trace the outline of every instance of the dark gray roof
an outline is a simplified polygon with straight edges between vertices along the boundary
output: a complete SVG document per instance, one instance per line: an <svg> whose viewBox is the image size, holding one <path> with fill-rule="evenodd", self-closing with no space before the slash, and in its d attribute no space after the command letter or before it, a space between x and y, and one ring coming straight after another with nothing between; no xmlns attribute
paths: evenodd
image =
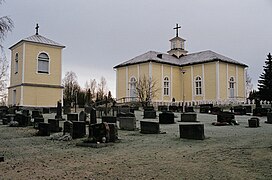
<svg viewBox="0 0 272 180"><path fill-rule="evenodd" d="M205 51L203 51L186 55L179 58L177 58L168 54L152 51L147 52L132 59L124 62L115 66L114 68L122 67L125 66L129 65L138 64L151 61L161 63L174 65L179 66L183 66L195 64L204 63L215 61L219 61L226 62L243 66L247 67L247 65L227 57L214 52L209 50Z"/></svg>
<svg viewBox="0 0 272 180"><path fill-rule="evenodd" d="M56 42L45 37L40 35L35 35L28 37L24 39L23 39L17 43L10 47L10 49L11 49L18 44L24 41L24 42L28 42L37 43L44 44L48 45L55 46L63 48L65 48L65 46Z"/></svg>

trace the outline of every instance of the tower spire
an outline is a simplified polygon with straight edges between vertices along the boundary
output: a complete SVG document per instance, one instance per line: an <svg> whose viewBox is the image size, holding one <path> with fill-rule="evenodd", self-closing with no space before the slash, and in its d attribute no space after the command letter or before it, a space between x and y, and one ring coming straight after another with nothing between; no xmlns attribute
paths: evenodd
<svg viewBox="0 0 272 180"><path fill-rule="evenodd" d="M182 27L177 25L179 24L176 24L176 27L172 28L176 30L176 37L178 37L178 29Z"/></svg>
<svg viewBox="0 0 272 180"><path fill-rule="evenodd" d="M39 27L38 23L37 22L35 29L36 29L36 35L40 34L38 33Z"/></svg>

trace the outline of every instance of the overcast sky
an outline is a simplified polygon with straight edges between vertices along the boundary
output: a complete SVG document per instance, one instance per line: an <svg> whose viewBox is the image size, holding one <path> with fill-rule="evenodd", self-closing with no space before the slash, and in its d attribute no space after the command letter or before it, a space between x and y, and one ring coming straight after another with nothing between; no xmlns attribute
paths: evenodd
<svg viewBox="0 0 272 180"><path fill-rule="evenodd" d="M24 38L34 35L36 22L40 27L39 34L66 46L63 52L63 77L66 71L73 71L77 74L79 83L83 87L87 79L95 79L99 82L102 75L106 78L109 90L115 95L115 73L113 66L146 52L152 50L166 53L170 48L169 40L175 36L174 26L177 22L182 26L179 35L186 40L185 48L191 53L206 50L210 50L246 64L249 66L248 72L255 87L262 71L267 54L272 51L272 0L167 0L163 1L153 0L58 0L7 0L0 7L0 16L8 15L14 20L15 28L7 35L4 45L8 59L10 56L9 47Z"/></svg>

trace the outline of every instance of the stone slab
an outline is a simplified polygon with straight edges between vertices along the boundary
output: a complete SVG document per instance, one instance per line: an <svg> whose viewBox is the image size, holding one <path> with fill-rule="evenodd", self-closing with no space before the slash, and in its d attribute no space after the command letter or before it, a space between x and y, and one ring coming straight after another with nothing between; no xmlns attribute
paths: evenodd
<svg viewBox="0 0 272 180"><path fill-rule="evenodd" d="M189 123L191 124L180 124L179 126L180 138L191 139L199 140L203 140L205 139L204 130L204 124L195 123L193 124Z"/></svg>

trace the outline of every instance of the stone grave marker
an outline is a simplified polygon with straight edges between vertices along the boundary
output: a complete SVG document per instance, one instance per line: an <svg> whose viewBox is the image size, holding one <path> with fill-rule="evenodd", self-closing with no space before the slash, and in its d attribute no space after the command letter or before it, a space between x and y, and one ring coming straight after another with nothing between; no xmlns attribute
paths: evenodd
<svg viewBox="0 0 272 180"><path fill-rule="evenodd" d="M32 117L33 119L37 117L43 117L42 113L40 112L42 111L37 110L33 110L32 113Z"/></svg>
<svg viewBox="0 0 272 180"><path fill-rule="evenodd" d="M111 123L116 123L117 122L117 118L114 116L102 116L102 122Z"/></svg>
<svg viewBox="0 0 272 180"><path fill-rule="evenodd" d="M203 104L199 105L200 107L200 113L210 113L213 106L213 104Z"/></svg>
<svg viewBox="0 0 272 180"><path fill-rule="evenodd" d="M143 118L155 119L157 116L156 115L156 111L155 111L153 106L148 106L144 108L144 117Z"/></svg>
<svg viewBox="0 0 272 180"><path fill-rule="evenodd" d="M96 124L97 122L96 113L96 109L92 107L90 111L90 124Z"/></svg>
<svg viewBox="0 0 272 180"><path fill-rule="evenodd" d="M71 113L67 114L67 120L69 121L73 121L71 122L75 121L78 121L78 114L76 113Z"/></svg>
<svg viewBox="0 0 272 180"><path fill-rule="evenodd" d="M231 125L232 125L232 122L234 125L238 125L239 124L235 121L235 117L234 113L230 112L220 112L217 116L217 122L222 123L227 123Z"/></svg>
<svg viewBox="0 0 272 180"><path fill-rule="evenodd" d="M37 129L38 129L38 127L39 123L44 122L44 118L42 117L35 117L34 120L34 128Z"/></svg>
<svg viewBox="0 0 272 180"><path fill-rule="evenodd" d="M147 134L158 134L160 133L160 129L159 124L158 122L152 122L144 121L140 121L140 133Z"/></svg>
<svg viewBox="0 0 272 180"><path fill-rule="evenodd" d="M64 134L69 133L72 137L73 123L70 121L65 121L63 127L63 135L66 135Z"/></svg>
<svg viewBox="0 0 272 180"><path fill-rule="evenodd" d="M127 130L132 131L136 130L136 117L134 116L135 117L127 116L121 116L123 117L118 117L119 124L119 128L123 130Z"/></svg>
<svg viewBox="0 0 272 180"><path fill-rule="evenodd" d="M16 113L14 120L15 121L19 122L18 123L18 126L23 127L25 127L32 124L30 122L31 118L30 116L26 116L26 115L20 113Z"/></svg>
<svg viewBox="0 0 272 180"><path fill-rule="evenodd" d="M267 121L265 121L265 123L272 124L272 112L268 112L267 115Z"/></svg>
<svg viewBox="0 0 272 180"><path fill-rule="evenodd" d="M63 129L59 126L59 119L48 119L48 123L50 124L50 132L59 132Z"/></svg>
<svg viewBox="0 0 272 180"><path fill-rule="evenodd" d="M58 101L57 104L57 109L55 119L62 120L62 103Z"/></svg>
<svg viewBox="0 0 272 180"><path fill-rule="evenodd" d="M48 123L40 122L38 128L39 132L38 130L38 135L41 136L50 136L50 124Z"/></svg>
<svg viewBox="0 0 272 180"><path fill-rule="evenodd" d="M98 124L93 124L89 126L89 138L88 138L90 142L101 142L106 143L104 142L109 142L110 136L110 129L108 123L100 123Z"/></svg>
<svg viewBox="0 0 272 180"><path fill-rule="evenodd" d="M242 106L234 106L233 108L235 116L236 115L246 115L247 111L246 113L246 108Z"/></svg>
<svg viewBox="0 0 272 180"><path fill-rule="evenodd" d="M83 111L82 110L79 114L79 121L83 121L86 122L87 118L87 114Z"/></svg>
<svg viewBox="0 0 272 180"><path fill-rule="evenodd" d="M84 137L86 134L86 126L85 122L79 121L73 121L72 124L73 122L72 137L73 139L80 138Z"/></svg>
<svg viewBox="0 0 272 180"><path fill-rule="evenodd" d="M184 122L197 122L197 114L195 113L181 113L181 120L179 121Z"/></svg>
<svg viewBox="0 0 272 180"><path fill-rule="evenodd" d="M200 124L199 123L195 124L180 124L179 126L180 138L190 139L203 140L205 139L204 130L204 124Z"/></svg>
<svg viewBox="0 0 272 180"><path fill-rule="evenodd" d="M260 126L259 123L260 119L259 121L259 118L253 117L254 118L250 118L248 121L248 125L249 127L253 127L256 128Z"/></svg>
<svg viewBox="0 0 272 180"><path fill-rule="evenodd" d="M159 124L171 124L175 123L174 118L174 113L172 112L167 112L165 111L159 114Z"/></svg>
<svg viewBox="0 0 272 180"><path fill-rule="evenodd" d="M109 140L107 141L112 142L116 142L118 139L118 128L116 124L114 123L108 123L109 129Z"/></svg>

